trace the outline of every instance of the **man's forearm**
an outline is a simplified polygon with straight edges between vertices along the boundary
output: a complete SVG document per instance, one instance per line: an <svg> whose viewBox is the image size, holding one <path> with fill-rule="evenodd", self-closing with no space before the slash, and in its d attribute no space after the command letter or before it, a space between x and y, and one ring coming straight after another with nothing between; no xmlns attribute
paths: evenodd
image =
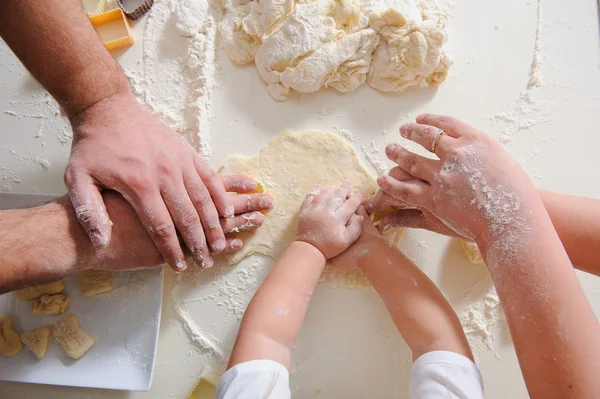
<svg viewBox="0 0 600 399"><path fill-rule="evenodd" d="M382 238L372 241L367 253L360 261L359 265L384 302L394 322L402 336L412 350L414 360L425 353L438 350L451 351L473 359L471 351L461 325L452 308L434 284L418 267L396 248L390 247Z"/></svg>
<svg viewBox="0 0 600 399"><path fill-rule="evenodd" d="M34 284L56 280L76 271L90 259L91 246L77 220L69 201L64 199L40 207L18 210L0 211L0 293L2 293Z"/></svg>
<svg viewBox="0 0 600 399"><path fill-rule="evenodd" d="M103 45L83 9L79 0L66 0L43 2L32 0L2 0L0 4L0 35L37 80L41 83L60 104L68 115L72 117L103 99L127 89L127 81L120 67Z"/></svg>
<svg viewBox="0 0 600 399"><path fill-rule="evenodd" d="M287 249L257 292L248 307L241 324L240 331L230 358L229 367L249 360L266 359L276 361L289 368L292 347L297 338L308 306L313 292L326 262L324 255L317 249L311 245L304 242L295 241Z"/></svg>

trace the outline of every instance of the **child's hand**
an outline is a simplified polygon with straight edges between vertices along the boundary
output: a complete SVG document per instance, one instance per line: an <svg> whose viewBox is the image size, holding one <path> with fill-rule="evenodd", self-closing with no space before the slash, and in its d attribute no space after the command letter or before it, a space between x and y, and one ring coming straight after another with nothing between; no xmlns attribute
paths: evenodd
<svg viewBox="0 0 600 399"><path fill-rule="evenodd" d="M361 235L361 224L363 217L355 214L362 201L362 196L359 194L351 195L351 183L346 183L341 186L323 189L318 186L308 194L301 207L297 223L297 231L296 240L308 243L320 250L327 259L334 257L348 248Z"/></svg>
<svg viewBox="0 0 600 399"><path fill-rule="evenodd" d="M375 241L383 239L363 206L360 206L356 213L362 218L362 232L359 238L346 250L331 260L330 265L334 267L349 268L355 268L359 267L359 262L370 249Z"/></svg>

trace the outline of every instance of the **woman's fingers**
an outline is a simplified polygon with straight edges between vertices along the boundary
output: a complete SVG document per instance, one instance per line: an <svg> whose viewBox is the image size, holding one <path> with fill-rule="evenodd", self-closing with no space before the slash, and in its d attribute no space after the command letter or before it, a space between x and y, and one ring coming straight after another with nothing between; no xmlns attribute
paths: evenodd
<svg viewBox="0 0 600 399"><path fill-rule="evenodd" d="M462 136L475 134L477 132L471 126L460 120L449 116L426 113L418 116L415 121L419 124L432 126L436 128L441 129L447 133L450 137L458 138Z"/></svg>
<svg viewBox="0 0 600 399"><path fill-rule="evenodd" d="M410 140L420 145L428 151L433 152L434 148L436 154L445 154L449 149L450 145L455 138L442 129L436 127L414 123L406 123L400 127L400 133L403 138Z"/></svg>
<svg viewBox="0 0 600 399"><path fill-rule="evenodd" d="M416 178L427 182L431 182L434 174L438 172L440 169L439 161L423 157L407 150L398 144L394 143L390 143L386 147L385 151L388 158L394 162L410 175Z"/></svg>
<svg viewBox="0 0 600 399"><path fill-rule="evenodd" d="M382 190L394 198L402 201L411 206L420 207L426 207L431 197L429 184L419 180L404 181L404 182L396 180L388 176L381 176L377 179L377 183Z"/></svg>

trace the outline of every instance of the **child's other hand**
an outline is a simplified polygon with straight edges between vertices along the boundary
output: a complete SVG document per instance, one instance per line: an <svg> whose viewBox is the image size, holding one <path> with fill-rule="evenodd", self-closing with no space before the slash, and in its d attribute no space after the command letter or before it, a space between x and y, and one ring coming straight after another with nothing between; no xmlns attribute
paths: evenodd
<svg viewBox="0 0 600 399"><path fill-rule="evenodd" d="M355 268L359 267L359 262L370 249L374 241L382 238L363 206L360 206L356 213L362 217L362 232L360 236L348 249L330 260L330 265L334 267L349 268Z"/></svg>
<svg viewBox="0 0 600 399"><path fill-rule="evenodd" d="M301 206L298 218L296 240L308 243L320 250L327 259L337 256L357 240L361 233L363 216L359 216L355 212L361 204L363 197L359 194L351 195L352 183L345 183L341 186L323 189L318 186L308 194Z"/></svg>

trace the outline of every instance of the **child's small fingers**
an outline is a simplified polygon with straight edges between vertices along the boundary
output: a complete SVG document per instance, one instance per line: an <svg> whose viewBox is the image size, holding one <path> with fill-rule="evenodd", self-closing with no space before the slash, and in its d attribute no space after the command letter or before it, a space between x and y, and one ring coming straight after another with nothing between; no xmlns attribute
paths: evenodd
<svg viewBox="0 0 600 399"><path fill-rule="evenodd" d="M359 237L362 231L362 226L363 216L357 215L358 214L353 214L347 223L344 235L347 241L348 246L355 242Z"/></svg>
<svg viewBox="0 0 600 399"><path fill-rule="evenodd" d="M348 220L355 214L357 210L361 205L363 198L361 194L354 194L347 200L343 203L338 212L344 220Z"/></svg>
<svg viewBox="0 0 600 399"><path fill-rule="evenodd" d="M304 200L301 205L301 209L304 209L310 206L317 195L321 190L321 185L317 184L314 189L309 192L306 196Z"/></svg>

